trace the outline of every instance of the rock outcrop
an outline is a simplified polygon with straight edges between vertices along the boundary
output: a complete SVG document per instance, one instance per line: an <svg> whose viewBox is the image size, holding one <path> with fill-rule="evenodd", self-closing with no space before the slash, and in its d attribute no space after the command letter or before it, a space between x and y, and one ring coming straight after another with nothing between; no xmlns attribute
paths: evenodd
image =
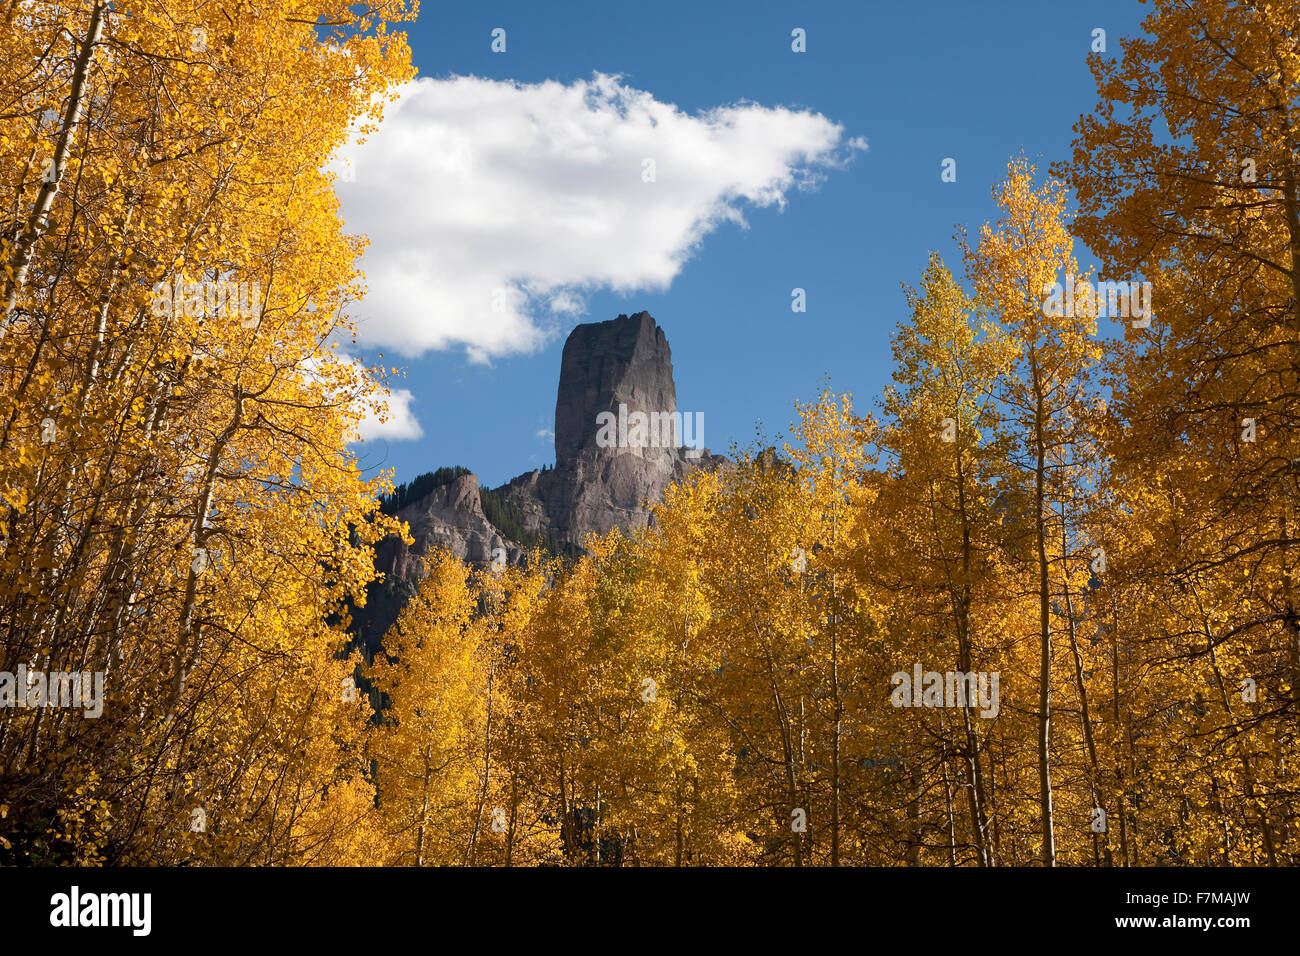
<svg viewBox="0 0 1300 956"><path fill-rule="evenodd" d="M724 459L700 447L690 448L684 443L702 444L703 416L677 409L670 349L665 334L647 312L579 326L572 331L563 350L555 416L556 468L520 476L498 490L524 517L530 532L553 528L560 540L581 547L589 533L604 534L615 527L625 530L647 525L651 505L660 501L666 488L699 467L716 468ZM637 415L644 416L642 432L636 432Z"/></svg>
<svg viewBox="0 0 1300 956"><path fill-rule="evenodd" d="M371 587L367 607L358 612L355 632L373 649L418 583L426 554L440 548L474 564L484 565L503 556L508 563L522 563L533 545L573 554L580 550L588 534L645 527L653 504L660 502L667 487L699 468L716 468L728 461L702 448L703 416L678 412L670 349L665 335L648 312L575 327L564 344L555 413L555 468L530 471L493 490L480 490L476 476L465 473L402 505L395 513L409 524L414 543L409 546L392 537L377 547L376 566L386 577Z"/></svg>
<svg viewBox="0 0 1300 956"><path fill-rule="evenodd" d="M408 523L414 543L409 546L396 537L388 537L377 546L376 562L386 573L409 580L418 578L429 553L436 549L446 550L471 563L486 565L495 558L500 562L517 563L523 560L524 551L518 544L505 538L488 520L483 510L477 476L469 474L457 478L397 511L398 516Z"/></svg>
<svg viewBox="0 0 1300 956"><path fill-rule="evenodd" d="M602 411L617 410L619 402L643 411L676 411L676 394L670 349L665 335L647 311L630 317L623 315L609 321L579 325L570 333L563 350L555 413L555 451L557 464L572 461L585 451L596 448L596 418Z"/></svg>

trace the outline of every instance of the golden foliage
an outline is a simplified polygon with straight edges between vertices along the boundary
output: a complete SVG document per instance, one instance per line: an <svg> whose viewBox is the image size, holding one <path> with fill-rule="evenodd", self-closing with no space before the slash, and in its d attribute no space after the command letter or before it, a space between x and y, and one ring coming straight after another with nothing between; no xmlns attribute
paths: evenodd
<svg viewBox="0 0 1300 956"><path fill-rule="evenodd" d="M1297 863L1300 802L1294 787L1300 672L1296 505L1300 466L1300 185L1292 94L1300 77L1295 4L1155 3L1142 36L1116 61L1093 59L1102 104L1078 124L1074 157L1045 182L1021 159L994 192L1000 218L963 243L963 278L932 256L893 336L894 378L872 416L829 389L802 406L786 446L752 451L669 490L648 528L591 541L581 560L479 570L436 552L374 661L350 654L347 606L363 602L378 539L407 531L375 509L388 478L364 480L348 447L365 415L384 412L384 379L337 354L362 285L324 168L353 127L368 129L411 66L405 40L385 25L414 15L414 5L137 3L8 1L0 48L0 499L0 860L18 863L288 865L1092 865ZM1153 283L1156 320L1101 339L1094 311L1046 308L1046 287L1076 273L1075 236L1101 255L1105 277ZM18 670L100 674L104 710L16 706ZM946 697L952 674L998 676L991 696ZM212 311L207 288L244 281L236 307Z"/></svg>

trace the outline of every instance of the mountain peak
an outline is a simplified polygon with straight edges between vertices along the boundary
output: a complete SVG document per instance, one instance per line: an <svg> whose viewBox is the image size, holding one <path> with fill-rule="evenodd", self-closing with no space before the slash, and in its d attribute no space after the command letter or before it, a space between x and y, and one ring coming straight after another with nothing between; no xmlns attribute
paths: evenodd
<svg viewBox="0 0 1300 956"><path fill-rule="evenodd" d="M672 413L676 411L676 396L670 349L666 336L650 314L644 311L631 315L620 315L613 320L577 325L568 336L563 350L555 414L555 448L557 467L577 457L584 448L595 448L596 418L601 412L616 411L621 403L631 411Z"/></svg>
<svg viewBox="0 0 1300 956"><path fill-rule="evenodd" d="M354 615L354 630L373 650L417 585L428 553L440 548L478 566L497 562L522 563L533 545L573 553L580 550L588 534L645 527L667 487L699 468L721 468L727 459L675 444L600 447L598 415L612 413L624 421L638 411L659 422L677 411L671 354L665 333L647 311L574 327L564 345L555 413L556 468L530 471L495 489L480 489L477 478L463 469L443 469L416 479L393 494L390 506L411 527L412 545L396 537L385 538L376 549L376 566L386 580L370 585L368 605ZM702 440L702 418L690 433Z"/></svg>

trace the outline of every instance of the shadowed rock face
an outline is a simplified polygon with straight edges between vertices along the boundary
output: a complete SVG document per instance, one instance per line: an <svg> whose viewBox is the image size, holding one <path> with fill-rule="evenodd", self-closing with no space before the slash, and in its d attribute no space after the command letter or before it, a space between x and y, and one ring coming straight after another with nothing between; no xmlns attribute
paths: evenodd
<svg viewBox="0 0 1300 956"><path fill-rule="evenodd" d="M477 476L471 474L460 477L401 509L397 514L408 523L414 543L409 546L397 537L386 538L377 546L376 563L384 571L407 580L415 580L421 575L425 558L436 549L447 550L474 564L485 565L490 562L496 549L504 551L506 561L522 561L522 549L502 535L487 519L482 509Z"/></svg>
<svg viewBox="0 0 1300 956"><path fill-rule="evenodd" d="M604 534L616 527L624 530L647 525L650 505L659 502L669 484L682 478L699 466L714 467L723 459L681 447L657 447L660 434L670 439L668 422L677 409L670 350L665 334L647 312L579 326L570 334L563 351L555 417L556 468L550 471L515 479L506 485L505 496L523 512L535 516L539 527L554 527L560 539L581 547L588 533ZM623 430L635 440L621 447L599 447L601 413L625 423L641 412L653 426L640 442L629 428ZM678 441L699 433L683 421L676 434Z"/></svg>
<svg viewBox="0 0 1300 956"><path fill-rule="evenodd" d="M555 415L555 449L557 466L575 460L583 451L596 449L596 416L605 410L617 413L620 402L631 410L676 412L676 396L670 349L665 334L646 311L630 317L624 315L610 321L580 325L569 334L563 352Z"/></svg>
<svg viewBox="0 0 1300 956"><path fill-rule="evenodd" d="M665 335L648 312L575 327L564 344L555 413L556 468L523 474L491 492L508 510L518 538L550 537L564 544L581 547L588 534L645 527L653 504L660 502L667 487L699 468L716 469L728 459L661 441L656 446L654 433L639 441L635 429L635 413L641 413L662 428L662 438L671 439L667 422L677 410L670 349ZM466 474L399 509L397 515L408 523L415 542L411 547L391 537L377 547L376 568L387 576L385 583L372 587L359 634L374 647L422 576L424 558L432 549L444 549L477 566L490 563L494 548L503 548L509 563L523 563L528 548L496 527L484 512L476 476ZM608 412L617 421L622 410L627 443L601 448L598 416ZM677 440L690 436L698 445L701 431L683 420Z"/></svg>
<svg viewBox="0 0 1300 956"><path fill-rule="evenodd" d="M376 547L375 567L385 576L367 586L367 601L365 607L353 609L351 633L373 653L424 576L426 557L436 549L446 550L475 565L484 566L503 556L508 563L521 563L525 558L524 549L506 538L488 521L482 507L477 476L470 474L460 476L401 508L396 514L408 524L413 542L410 546L396 536L385 537Z"/></svg>

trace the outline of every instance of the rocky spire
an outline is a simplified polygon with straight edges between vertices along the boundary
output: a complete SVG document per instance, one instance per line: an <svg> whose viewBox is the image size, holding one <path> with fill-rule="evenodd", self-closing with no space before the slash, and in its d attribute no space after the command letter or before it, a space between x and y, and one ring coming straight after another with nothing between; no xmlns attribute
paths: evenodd
<svg viewBox="0 0 1300 956"><path fill-rule="evenodd" d="M621 315L612 320L579 325L570 334L563 349L555 415L555 449L558 468L576 459L582 451L595 448L597 414L606 411L617 413L620 403L632 411L670 414L676 411L676 393L669 345L665 335L647 311L630 316Z"/></svg>
<svg viewBox="0 0 1300 956"><path fill-rule="evenodd" d="M602 447L597 443L600 413L619 413L670 416L677 411L671 354L665 334L646 311L608 321L579 325L570 334L563 349L555 415L556 468L526 473L495 489L481 493L474 474L459 475L400 507L396 514L410 525L413 545L389 537L377 547L376 566L387 578L368 587L369 604L354 615L354 632L374 649L418 584L425 558L433 548L444 550L480 566L502 558L510 564L525 561L529 547L543 545L577 549L590 533L603 534L616 527L625 530L644 527L670 483L682 480L698 467L719 468L727 459L670 445ZM689 432L693 441L700 435L698 427Z"/></svg>

